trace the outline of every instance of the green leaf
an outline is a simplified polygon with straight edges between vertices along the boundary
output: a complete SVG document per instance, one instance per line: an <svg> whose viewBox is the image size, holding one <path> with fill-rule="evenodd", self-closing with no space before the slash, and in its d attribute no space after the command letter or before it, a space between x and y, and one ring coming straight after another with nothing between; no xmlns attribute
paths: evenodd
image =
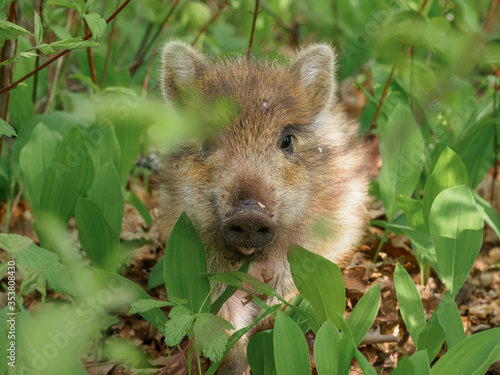
<svg viewBox="0 0 500 375"><path fill-rule="evenodd" d="M14 254L15 256L16 263L23 264L27 266L36 273L39 273L44 279L48 281L50 287L54 289L58 293L63 293L75 295L75 290L69 269L69 268L61 263L58 255L32 243L32 244Z"/></svg>
<svg viewBox="0 0 500 375"><path fill-rule="evenodd" d="M227 285L227 286L223 293L218 297L216 301L213 302L211 306L210 311L212 314L217 314L224 303L237 291L238 287L233 285ZM249 262L244 262L238 271L243 273L247 273L250 266Z"/></svg>
<svg viewBox="0 0 500 375"><path fill-rule="evenodd" d="M446 293L439 305L437 314L438 320L444 332L446 339L448 350L449 350L461 341L465 339L465 334L461 317L456 304L448 292Z"/></svg>
<svg viewBox="0 0 500 375"><path fill-rule="evenodd" d="M249 331L255 326L263 319L272 313L280 308L281 304L277 304L267 308L264 312L248 326L240 329L233 333L229 339L223 356L224 357L235 344ZM205 374L206 375L214 375L217 369L220 365L223 359L213 362L212 364Z"/></svg>
<svg viewBox="0 0 500 375"><path fill-rule="evenodd" d="M78 234L81 245L94 266L98 268L109 270L115 270L120 259L121 249L118 235L114 231L107 222L96 204L89 199L80 197L76 203L75 218L78 228Z"/></svg>
<svg viewBox="0 0 500 375"><path fill-rule="evenodd" d="M415 375L430 375L430 367L427 353L425 351L419 351L413 354L410 358L410 362L412 363L414 371L415 371Z"/></svg>
<svg viewBox="0 0 500 375"><path fill-rule="evenodd" d="M113 125L107 121L96 121L89 126L85 131L84 135L86 136L87 142L96 170L104 166L107 162L111 162L115 166L118 172L120 164L121 153L120 146L116 137Z"/></svg>
<svg viewBox="0 0 500 375"><path fill-rule="evenodd" d="M169 319L165 325L165 342L168 346L172 347L178 345L191 328L195 320L195 316L188 308L181 306L176 306L171 309L169 316Z"/></svg>
<svg viewBox="0 0 500 375"><path fill-rule="evenodd" d="M472 375L488 361L494 361L499 358L491 358L490 354L500 342L500 328L494 328L473 335L462 341L457 344L440 358L431 370L431 375L447 375L451 374Z"/></svg>
<svg viewBox="0 0 500 375"><path fill-rule="evenodd" d="M341 337L338 329L332 321L329 318L321 327L316 337L314 344L314 357L317 371L319 375L340 375L339 362L340 358L338 354L343 350L341 343Z"/></svg>
<svg viewBox="0 0 500 375"><path fill-rule="evenodd" d="M375 369L370 363L366 357L356 348L354 353L359 365L365 375L377 375L377 371Z"/></svg>
<svg viewBox="0 0 500 375"><path fill-rule="evenodd" d="M41 44L36 47L41 53L46 54L51 54L55 52L55 50L49 45L45 43Z"/></svg>
<svg viewBox="0 0 500 375"><path fill-rule="evenodd" d="M102 18L101 18L99 14L95 13L89 13L83 15L88 27L89 28L93 38L95 39L102 36L104 33L106 29L106 21Z"/></svg>
<svg viewBox="0 0 500 375"><path fill-rule="evenodd" d="M15 39L22 35L30 35L34 36L30 32L19 26L6 20L2 19L0 19L0 40L4 40Z"/></svg>
<svg viewBox="0 0 500 375"><path fill-rule="evenodd" d="M423 217L422 201L418 200L412 199L406 196L398 196L397 201L398 207L404 212L409 226L414 229L424 234L428 234L427 226L425 225L425 221Z"/></svg>
<svg viewBox="0 0 500 375"><path fill-rule="evenodd" d="M114 112L119 118L113 123L116 137L122 151L120 163L118 170L123 187L126 185L130 171L135 164L140 150L140 141L143 130L142 126L140 123L128 121L122 117L122 113L126 114L138 105L135 98L128 100L128 97L124 95L118 101L118 107ZM128 106L130 102L130 109Z"/></svg>
<svg viewBox="0 0 500 375"><path fill-rule="evenodd" d="M166 301L162 301L150 299L142 299L132 303L131 308L129 312L131 314L135 314L149 311L155 308L159 308L167 306L174 306L174 304L170 302Z"/></svg>
<svg viewBox="0 0 500 375"><path fill-rule="evenodd" d="M436 253L434 246L430 237L426 234L418 231L412 228L405 226L396 224L388 223L384 221L374 220L371 224L383 227L396 234L401 234L406 236L410 238L412 245L412 250L418 254L415 255L422 256L428 262L429 262L439 275L439 270Z"/></svg>
<svg viewBox="0 0 500 375"><path fill-rule="evenodd" d="M38 218L40 213L39 210L40 204L41 190L44 178L47 174L55 158L57 148L61 141L61 136L56 132L50 130L43 123L39 123L31 133L28 141L20 152L19 160L20 166L23 172L31 207L35 218Z"/></svg>
<svg viewBox="0 0 500 375"><path fill-rule="evenodd" d="M83 13L83 9L78 5L80 4L76 4L69 0L48 0L47 3L47 5L56 5L65 7L73 9L79 12L79 13Z"/></svg>
<svg viewBox="0 0 500 375"><path fill-rule="evenodd" d="M366 293L363 296L356 305L352 311L347 321L348 326L353 334L354 346L358 347L375 320L376 316L377 316L381 297L380 284L377 284Z"/></svg>
<svg viewBox="0 0 500 375"><path fill-rule="evenodd" d="M413 281L407 271L398 262L394 272L394 283L401 314L411 337L417 348L419 348L419 333L425 328L426 323L424 307L417 289Z"/></svg>
<svg viewBox="0 0 500 375"><path fill-rule="evenodd" d="M58 146L54 160L43 180L40 196L45 198L40 200L40 211L48 213L52 213L59 217L65 225L74 213L76 202L79 196L85 194L93 183L95 173L94 166L87 147L85 139L79 129L75 127L68 131L66 135Z"/></svg>
<svg viewBox="0 0 500 375"><path fill-rule="evenodd" d="M38 56L36 53L30 52L21 52L17 54L8 59L4 60L5 61L0 62L0 66L3 66L10 65L16 62L20 59L23 58L30 59L35 57Z"/></svg>
<svg viewBox="0 0 500 375"><path fill-rule="evenodd" d="M391 372L391 375L420 375L415 370L412 362L411 362L409 357L403 357L398 363L396 368Z"/></svg>
<svg viewBox="0 0 500 375"><path fill-rule="evenodd" d="M469 180L466 166L457 154L449 148L447 146L441 154L432 172L428 178L424 188L423 207L423 212L424 220L429 224L429 217L432 205L435 199L440 192L449 188L460 185L469 185Z"/></svg>
<svg viewBox="0 0 500 375"><path fill-rule="evenodd" d="M235 328L230 323L221 317L208 313L196 314L196 320L194 326L194 344L198 351L201 352L212 361L217 361L223 358L223 356L226 346L228 340L224 329L231 330Z"/></svg>
<svg viewBox="0 0 500 375"><path fill-rule="evenodd" d="M280 310L278 310L276 318L273 336L276 369L278 375L303 375L311 373L310 367L309 352L307 341L301 330L293 320Z"/></svg>
<svg viewBox="0 0 500 375"><path fill-rule="evenodd" d="M150 226L152 224L153 220L151 214L146 206L138 196L134 193L133 189L131 189L129 194L128 203L134 207L139 213L143 219L146 225L146 226Z"/></svg>
<svg viewBox="0 0 500 375"><path fill-rule="evenodd" d="M41 44L43 37L43 28L42 24L41 19L37 12L33 9L34 13L34 32L36 44L37 46Z"/></svg>
<svg viewBox="0 0 500 375"><path fill-rule="evenodd" d="M276 375L276 368L274 358L273 335L273 331L271 330L260 332L252 336L247 347L247 358L253 374L270 375Z"/></svg>
<svg viewBox="0 0 500 375"><path fill-rule="evenodd" d="M490 203L480 196L477 192L473 192L474 197L476 202L476 207L478 211L484 220L494 231L500 238L500 220L498 214L494 208L492 207Z"/></svg>
<svg viewBox="0 0 500 375"><path fill-rule="evenodd" d="M134 302L143 299L152 299L151 296L138 285L132 281L126 278L111 272L103 270L94 269L95 274L108 285L111 285L115 288L122 288L124 292L117 293L124 301L130 305ZM160 308L156 307L155 308L139 313L158 330L163 333L167 322L167 318L164 313Z"/></svg>
<svg viewBox="0 0 500 375"><path fill-rule="evenodd" d="M108 162L97 171L93 184L87 193L87 197L95 203L111 228L112 228L116 236L119 237L122 227L122 221L124 213L124 199L120 181L118 174L114 165Z"/></svg>
<svg viewBox="0 0 500 375"><path fill-rule="evenodd" d="M30 238L22 236L15 234L8 234L0 233L0 248L8 252L12 253L16 253L24 249L32 244L34 242Z"/></svg>
<svg viewBox="0 0 500 375"><path fill-rule="evenodd" d="M12 126L2 119L0 119L0 138L3 134L4 135L8 137L17 137L17 134L15 130Z"/></svg>
<svg viewBox="0 0 500 375"><path fill-rule="evenodd" d="M154 288L163 284L164 284L163 267L163 255L156 263L153 267L149 276L148 281L148 289L150 290Z"/></svg>
<svg viewBox="0 0 500 375"><path fill-rule="evenodd" d="M50 44L49 45L50 48L55 49L65 49L70 50L86 48L91 47L98 46L98 43L88 40L83 40L80 38L72 38L68 39L54 42Z"/></svg>
<svg viewBox="0 0 500 375"><path fill-rule="evenodd" d="M382 158L382 165L380 173L380 192L389 222L394 219L398 211L396 200L400 195L408 196L412 194L419 180L423 168L424 148L424 142L419 128L411 112L410 108L406 105L399 104L391 114L388 122L381 131L380 138L380 154Z"/></svg>
<svg viewBox="0 0 500 375"><path fill-rule="evenodd" d="M174 226L168 240L165 251L164 262L164 277L167 295L187 299L189 308L194 312L209 312L210 306L210 283L204 274L207 272L206 260L206 256L203 244L193 225L185 213L183 213Z"/></svg>
<svg viewBox="0 0 500 375"><path fill-rule="evenodd" d="M439 264L439 271L444 281L453 298L457 294L470 272L482 244L484 223L476 208L476 204L469 187L461 185L448 189L440 193L435 199L430 212L429 222L430 234L436 249L437 260Z"/></svg>
<svg viewBox="0 0 500 375"><path fill-rule="evenodd" d="M308 300L312 307L318 322L322 325L329 317L336 325L338 321L337 313L341 315L344 313L346 304L345 299L345 288L342 274L338 266L321 256L308 251L298 245L292 244L289 246L288 257L292 277L297 288L304 298Z"/></svg>
<svg viewBox="0 0 500 375"><path fill-rule="evenodd" d="M428 320L426 325L419 335L418 340L418 350L425 350L427 353L428 361L429 363L433 361L439 353L445 340L445 335L443 330L438 320L438 309L436 309Z"/></svg>
<svg viewBox="0 0 500 375"><path fill-rule="evenodd" d="M279 297L276 291L273 290L269 285L262 281L252 276L247 273L239 271L232 271L224 273L216 273L218 274L210 273L208 274L209 280L217 282L221 282L228 285L237 287L241 289L243 288L248 289L243 286L243 282L247 284L259 294L263 295Z"/></svg>

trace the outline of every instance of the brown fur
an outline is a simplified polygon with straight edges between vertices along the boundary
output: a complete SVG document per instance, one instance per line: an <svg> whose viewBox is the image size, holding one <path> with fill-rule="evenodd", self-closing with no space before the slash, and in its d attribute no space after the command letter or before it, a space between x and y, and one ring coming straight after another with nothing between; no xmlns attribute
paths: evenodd
<svg viewBox="0 0 500 375"><path fill-rule="evenodd" d="M265 211L277 225L277 235L272 244L252 258L249 273L265 281L289 301L296 294L286 257L288 244L293 242L339 263L345 262L361 237L366 220L366 203L367 178L364 169L364 152L357 138L357 125L347 119L335 96L334 69L334 53L328 45L314 45L299 53L288 67L242 58L208 64L193 48L178 42L170 42L163 49L163 91L168 102L182 104L198 101L209 102L221 96L233 98L239 106L233 121L205 152L204 145L195 140L167 159L164 166L162 192L163 227L168 234L184 209L197 228L206 247L209 272L222 272L238 269L244 257L226 247L221 234L221 223L235 208L240 200L251 198L263 205ZM262 311L253 303L246 304L245 293L237 292L223 307L220 314L239 329L251 323ZM245 352L248 335L230 352L219 373L240 375L248 372ZM294 152L284 152L280 147L281 141L286 134L293 134ZM215 294L223 292L219 286Z"/></svg>

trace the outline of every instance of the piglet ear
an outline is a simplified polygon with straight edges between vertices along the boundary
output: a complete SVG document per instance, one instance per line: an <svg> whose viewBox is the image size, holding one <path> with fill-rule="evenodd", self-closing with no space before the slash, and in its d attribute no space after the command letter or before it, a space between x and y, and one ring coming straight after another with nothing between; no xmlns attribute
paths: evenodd
<svg viewBox="0 0 500 375"><path fill-rule="evenodd" d="M336 87L334 70L335 60L335 52L329 45L323 44L315 44L303 50L298 53L292 67L292 72L297 75L302 86L310 96L312 103L320 109L322 109L328 104L335 100L336 94Z"/></svg>
<svg viewBox="0 0 500 375"><path fill-rule="evenodd" d="M167 101L180 103L184 97L192 92L197 90L197 80L201 75L206 66L203 57L191 46L181 42L173 41L165 44L162 51L162 69L161 73L162 91Z"/></svg>

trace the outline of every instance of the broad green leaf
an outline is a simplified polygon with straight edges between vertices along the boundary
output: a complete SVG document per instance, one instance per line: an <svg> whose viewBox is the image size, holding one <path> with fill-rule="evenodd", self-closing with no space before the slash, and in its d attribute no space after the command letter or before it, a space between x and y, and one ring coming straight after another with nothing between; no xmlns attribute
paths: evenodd
<svg viewBox="0 0 500 375"><path fill-rule="evenodd" d="M44 44L41 44L36 47L41 53L46 54L51 54L55 52L55 50L46 43L42 43Z"/></svg>
<svg viewBox="0 0 500 375"><path fill-rule="evenodd" d="M391 375L420 375L420 374L416 372L413 364L410 360L410 357L406 356L401 359L398 363L396 368L391 372Z"/></svg>
<svg viewBox="0 0 500 375"><path fill-rule="evenodd" d="M34 242L30 238L15 234L8 234L0 233L0 248L8 252L12 253L16 253L24 249L32 244Z"/></svg>
<svg viewBox="0 0 500 375"><path fill-rule="evenodd" d="M143 299L148 299L152 300L151 296L138 285L132 281L124 277L108 271L96 269L94 269L95 274L107 284L112 286L115 288L122 288L124 292L117 292L117 295L124 299L124 301L130 305L134 302ZM163 334L167 318L164 313L160 308L156 307L155 308L139 313L142 316Z"/></svg>
<svg viewBox="0 0 500 375"><path fill-rule="evenodd" d="M52 43L47 46L53 49L65 49L70 50L86 48L91 47L98 46L98 43L88 40L84 40L80 38L69 38L71 39L67 39L58 41Z"/></svg>
<svg viewBox="0 0 500 375"><path fill-rule="evenodd" d="M496 361L500 358L500 344L497 344L493 350L491 351L490 355L486 361L479 368L475 373L474 371L474 375L482 375L486 374L490 366Z"/></svg>
<svg viewBox="0 0 500 375"><path fill-rule="evenodd" d="M453 298L457 294L471 270L482 243L484 223L476 208L476 204L469 187L461 185L448 189L440 193L435 199L430 212L429 223L430 235L435 246L440 275L443 279Z"/></svg>
<svg viewBox="0 0 500 375"><path fill-rule="evenodd" d="M135 314L139 313L146 312L154 308L159 308L167 306L174 306L173 302L164 301L149 299L142 299L132 303L131 308L129 312L131 314Z"/></svg>
<svg viewBox="0 0 500 375"><path fill-rule="evenodd" d="M456 304L448 292L446 293L443 299L440 303L437 309L438 310L437 314L438 320L444 332L446 339L448 350L449 350L461 341L465 339L465 334L461 317Z"/></svg>
<svg viewBox="0 0 500 375"><path fill-rule="evenodd" d="M302 296L310 302L319 324L324 323L329 317L336 325L338 321L338 314L343 314L346 306L345 297L345 289L343 277L339 267L330 261L299 246L292 243L289 247L288 256L292 277L297 288Z"/></svg>
<svg viewBox="0 0 500 375"><path fill-rule="evenodd" d="M134 122L126 121L122 116L130 112L138 104L134 101L130 99L131 108L125 107L128 103L123 99L119 99L118 103L118 107L115 111L118 118L114 123L114 128L117 140L122 151L120 161L120 165L118 170L123 187L127 182L129 173L136 162L140 149L140 141L143 130L142 124ZM122 110L121 106L124 106L122 115ZM122 96L121 98L126 98L126 96Z"/></svg>
<svg viewBox="0 0 500 375"><path fill-rule="evenodd" d="M276 369L278 375L303 375L311 373L310 367L309 352L307 341L301 330L294 321L281 311L277 312L273 336Z"/></svg>
<svg viewBox="0 0 500 375"><path fill-rule="evenodd" d="M359 365L362 370L364 375L377 375L377 372L366 357L361 353L359 349L356 348L354 353L355 357L358 362Z"/></svg>
<svg viewBox="0 0 500 375"><path fill-rule="evenodd" d="M380 133L380 152L382 159L382 165L380 173L380 192L382 201L389 221L394 219L398 211L396 200L400 195L408 196L412 194L420 177L423 168L424 144L420 130L408 106L399 104L392 113L387 124Z"/></svg>
<svg viewBox="0 0 500 375"><path fill-rule="evenodd" d="M252 276L247 273L239 271L228 272L215 274L211 273L208 274L209 280L214 281L221 282L228 285L243 288L243 283L247 284L259 294L263 294L263 295L279 297L277 293L267 284L260 280Z"/></svg>
<svg viewBox="0 0 500 375"><path fill-rule="evenodd" d="M210 306L210 284L205 275L207 271L206 260L206 255L203 244L193 225L185 213L183 213L178 220L171 232L166 246L164 260L164 279L168 297L172 296L189 300L188 306L193 313L204 312L209 312Z"/></svg>
<svg viewBox="0 0 500 375"><path fill-rule="evenodd" d="M400 311L409 333L417 348L419 348L419 335L426 325L425 313L422 301L414 283L407 271L398 262L394 272L394 282Z"/></svg>
<svg viewBox="0 0 500 375"><path fill-rule="evenodd" d="M139 213L143 219L146 225L146 226L150 226L153 220L151 214L146 206L138 196L134 193L133 189L131 189L129 194L128 203L134 207Z"/></svg>
<svg viewBox="0 0 500 375"><path fill-rule="evenodd" d="M430 237L426 234L415 230L415 229L405 226L396 224L388 223L384 221L375 220L370 223L374 225L380 226L396 234L401 234L406 236L410 238L414 250L418 251L435 270L439 273L439 270L436 253L434 246Z"/></svg>
<svg viewBox="0 0 500 375"><path fill-rule="evenodd" d="M358 347L375 320L376 316L377 316L381 297L380 284L377 284L366 293L363 296L356 305L352 311L347 321L348 326L353 334L354 346Z"/></svg>
<svg viewBox="0 0 500 375"><path fill-rule="evenodd" d="M235 328L230 323L221 317L208 313L196 314L196 320L194 326L194 340L193 342L198 351L201 352L212 361L217 361L223 358L223 356L226 346L228 340L224 329L231 330Z"/></svg>
<svg viewBox="0 0 500 375"><path fill-rule="evenodd" d="M3 19L0 19L0 40L4 40L15 39L22 35L30 35L34 35L20 26Z"/></svg>
<svg viewBox="0 0 500 375"><path fill-rule="evenodd" d="M37 46L41 44L43 36L43 28L42 24L41 19L37 12L33 9L34 13L34 32L36 44Z"/></svg>
<svg viewBox="0 0 500 375"><path fill-rule="evenodd" d="M491 353L500 342L500 328L496 327L473 335L462 341L457 344L440 358L431 370L431 375L447 375L452 374L469 375L473 375L478 369L483 367L487 361L494 361L499 358L490 358Z"/></svg>
<svg viewBox="0 0 500 375"><path fill-rule="evenodd" d="M43 123L39 123L31 133L29 140L21 150L19 158L20 166L23 172L27 191L32 209L35 218L39 217L39 210L42 184L44 178L47 174L55 158L57 148L61 141L60 134L50 130Z"/></svg>
<svg viewBox="0 0 500 375"><path fill-rule="evenodd" d="M227 285L226 288L222 294L213 302L211 306L210 311L212 314L218 314L219 311L223 304L235 293L238 288L237 286L231 285ZM250 266L250 263L246 262L242 264L242 265L238 271L239 272L243 273L247 273Z"/></svg>
<svg viewBox="0 0 500 375"><path fill-rule="evenodd" d="M87 25L91 32L94 39L101 37L104 33L106 29L106 21L102 18L101 18L99 14L95 13L89 13L83 15L87 24Z"/></svg>
<svg viewBox="0 0 500 375"><path fill-rule="evenodd" d="M422 205L424 220L429 224L429 215L434 201L440 192L449 188L460 185L469 185L469 180L466 166L456 153L449 148L447 146L441 154L432 172L426 182L424 189L423 206Z"/></svg>
<svg viewBox="0 0 500 375"><path fill-rule="evenodd" d="M426 325L419 335L418 341L418 345L417 350L427 352L428 362L430 363L436 358L440 351L445 340L445 335L443 330L438 320L438 309L436 309L428 320Z"/></svg>
<svg viewBox="0 0 500 375"><path fill-rule="evenodd" d="M120 146L116 137L113 125L106 121L97 121L93 123L85 130L84 135L86 136L87 142L96 170L103 166L108 162L110 162L115 166L118 172L120 164L121 153Z"/></svg>
<svg viewBox="0 0 500 375"><path fill-rule="evenodd" d="M107 222L96 204L92 201L86 198L79 198L76 205L75 216L75 220L78 227L78 233L80 242L84 250L94 266L101 269L114 270L118 265L120 259L121 249L118 236Z"/></svg>
<svg viewBox="0 0 500 375"><path fill-rule="evenodd" d="M64 293L74 295L75 291L69 268L61 263L58 255L32 243L32 244L22 250L15 253L15 259L17 264L24 264L47 280L49 284L49 286L59 293Z"/></svg>
<svg viewBox="0 0 500 375"><path fill-rule="evenodd" d="M496 234L500 237L500 220L498 214L494 208L492 207L490 203L480 196L477 192L473 192L474 197L476 202L476 207L478 211L486 223L493 229Z"/></svg>
<svg viewBox="0 0 500 375"><path fill-rule="evenodd" d="M85 139L79 129L75 127L68 131L66 135L58 146L54 160L43 180L40 196L45 198L40 200L40 211L48 213L52 213L59 217L65 225L74 213L76 202L79 196L85 194L93 183L95 173L93 163L87 147Z"/></svg>
<svg viewBox="0 0 500 375"><path fill-rule="evenodd" d="M160 285L164 284L163 267L163 261L164 263L163 256L161 256L153 267L149 276L148 281L148 289L150 290Z"/></svg>
<svg viewBox="0 0 500 375"><path fill-rule="evenodd" d="M406 196L398 196L397 201L398 207L404 212L409 226L414 229L424 234L428 234L427 226L425 225L425 221L423 217L422 201L418 200L412 199Z"/></svg>
<svg viewBox="0 0 500 375"><path fill-rule="evenodd" d="M224 352L223 358L235 344L249 331L263 319L280 308L281 304L277 304L267 308L263 313L248 326L240 329L233 333L229 339ZM212 363L212 364L205 374L206 375L214 375L217 369L221 365L222 359Z"/></svg>
<svg viewBox="0 0 500 375"><path fill-rule="evenodd" d="M108 162L97 171L93 184L87 193L87 197L96 204L106 221L113 230L117 237L120 235L122 227L122 221L124 213L124 198L118 174L115 167L110 163Z"/></svg>
<svg viewBox="0 0 500 375"><path fill-rule="evenodd" d="M430 375L430 367L429 363L428 356L425 350L421 351L419 351L415 353L410 357L409 358L415 372L415 375Z"/></svg>
<svg viewBox="0 0 500 375"><path fill-rule="evenodd" d="M169 319L165 325L165 343L169 346L173 347L179 344L184 336L186 336L188 332L191 328L195 320L195 316L188 308L181 306L176 306L171 309L169 316Z"/></svg>
<svg viewBox="0 0 500 375"><path fill-rule="evenodd" d="M276 368L274 360L273 331L270 330L266 331L260 332L252 336L248 344L247 351L247 358L253 374L270 375L276 375Z"/></svg>
<svg viewBox="0 0 500 375"><path fill-rule="evenodd" d="M2 119L0 119L0 138L3 134L4 135L8 137L17 137L17 134L15 130L12 126Z"/></svg>
<svg viewBox="0 0 500 375"><path fill-rule="evenodd" d="M314 344L314 357L317 371L319 375L334 375L341 374L339 367L340 358L339 354L343 349L341 342L341 337L338 329L329 318L321 327L316 337Z"/></svg>

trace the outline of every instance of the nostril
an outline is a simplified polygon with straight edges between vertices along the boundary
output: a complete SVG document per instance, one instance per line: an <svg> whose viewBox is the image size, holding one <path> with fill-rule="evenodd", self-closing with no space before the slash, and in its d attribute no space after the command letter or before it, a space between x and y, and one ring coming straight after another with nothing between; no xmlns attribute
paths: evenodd
<svg viewBox="0 0 500 375"><path fill-rule="evenodd" d="M243 228L241 226L235 225L233 225L229 227L229 230L236 233L243 233Z"/></svg>
<svg viewBox="0 0 500 375"><path fill-rule="evenodd" d="M262 227L257 231L262 234L266 234L270 232L270 229L267 227Z"/></svg>

